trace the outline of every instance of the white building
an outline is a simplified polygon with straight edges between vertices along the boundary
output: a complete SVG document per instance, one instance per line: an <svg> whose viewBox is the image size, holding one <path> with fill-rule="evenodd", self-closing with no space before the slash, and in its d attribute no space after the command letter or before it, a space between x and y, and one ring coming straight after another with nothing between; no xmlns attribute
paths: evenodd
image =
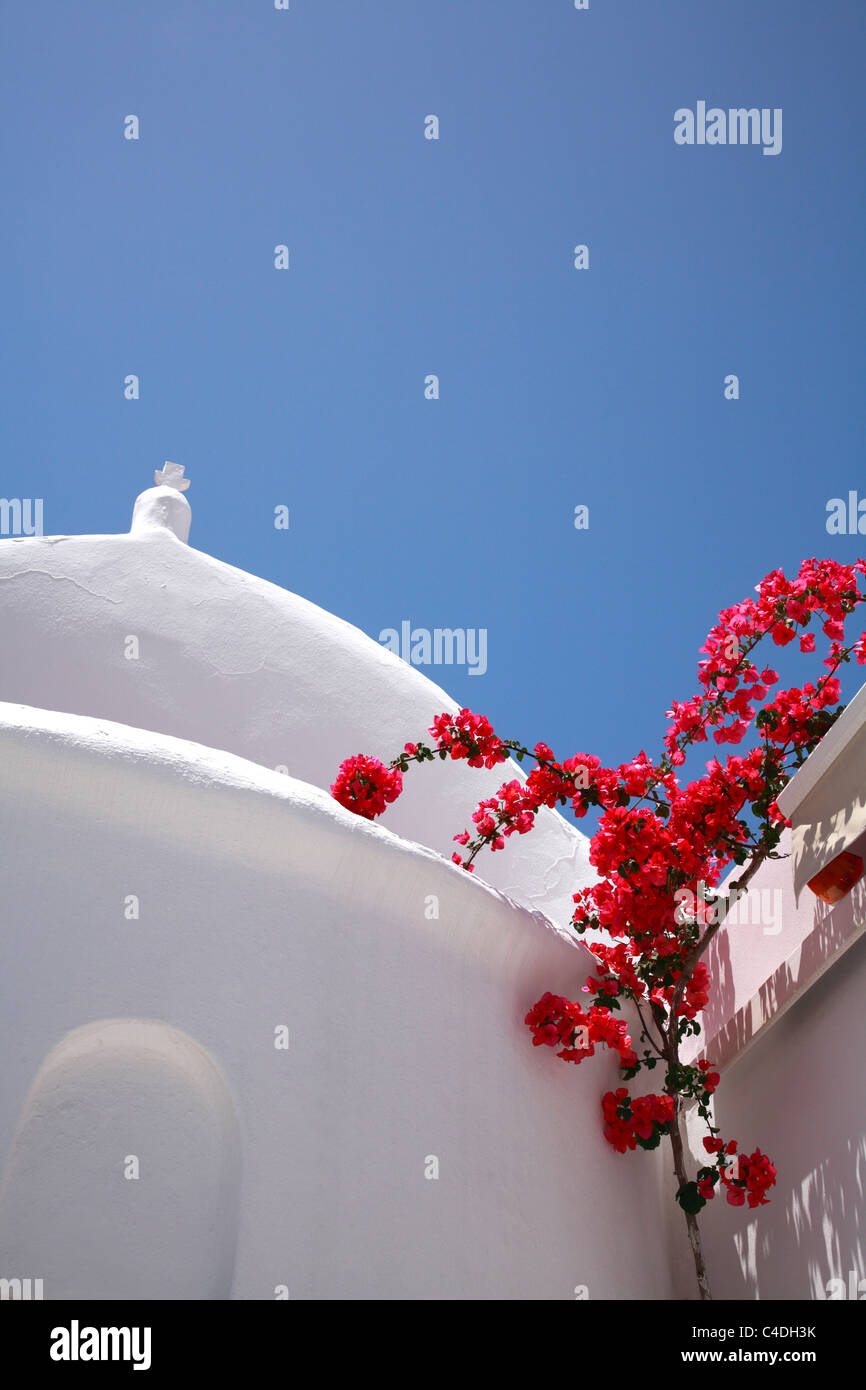
<svg viewBox="0 0 866 1390"><path fill-rule="evenodd" d="M454 702L422 674L343 621L288 592L188 547L189 506L174 475L137 498L130 534L0 541L1 763L4 1066L0 1113L0 1278L43 1280L44 1297L657 1299L695 1296L666 1147L652 1154L616 1155L602 1138L599 1097L619 1076L609 1055L572 1068L532 1045L523 1014L546 989L575 996L592 962L567 929L574 889L590 879L586 839L553 812L469 877L451 864L452 837L507 770L480 772L450 762L413 770L384 823L368 824L336 804L327 791L343 758L358 751L388 759ZM720 934L721 990L707 1045L734 1080L720 1091L722 1124L772 1155L780 1173L772 1204L756 1213L710 1208L702 1216L716 1297L821 1297L827 1280L864 1264L860 1224L866 1141L845 1097L858 1079L863 1010L842 1016L866 968L861 943L805 1000L798 997L863 923L862 884L829 914L794 905L785 861L760 880L783 893L782 931Z"/></svg>

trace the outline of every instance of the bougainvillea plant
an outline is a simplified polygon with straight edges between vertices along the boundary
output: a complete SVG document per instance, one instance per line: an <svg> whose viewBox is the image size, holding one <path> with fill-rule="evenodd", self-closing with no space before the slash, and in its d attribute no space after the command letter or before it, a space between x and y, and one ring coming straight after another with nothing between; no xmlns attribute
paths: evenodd
<svg viewBox="0 0 866 1390"><path fill-rule="evenodd" d="M701 1298L711 1297L696 1214L721 1191L732 1206L766 1205L777 1170L760 1148L745 1153L713 1123L713 1097L721 1077L707 1057L688 1065L679 1060L682 1041L701 1032L698 1019L712 988L704 952L761 864L775 857L786 821L775 802L779 792L841 713L839 667L853 658L866 665L866 633L846 647L844 621L864 600L857 577L866 574L866 559L849 566L810 559L792 580L776 569L756 587L756 596L723 611L701 650L698 693L668 710L663 754L655 763L642 751L620 767L604 767L596 756L579 753L560 763L544 742L531 749L497 735L487 719L466 709L438 716L429 730L433 743L408 743L389 765L363 755L345 760L330 791L342 805L371 820L399 796L408 766L440 757L490 769L510 757L535 763L525 780L510 779L473 811L473 827L454 836L463 851L451 857L470 873L481 850L501 851L510 835L531 832L541 807L569 806L578 819L599 807L598 827L589 845L597 882L574 893L573 927L578 934L592 928L595 967L584 987L584 1004L547 992L525 1015L535 1046L551 1046L565 1062L580 1063L601 1044L617 1053L624 1083L659 1067L659 1090L633 1096L626 1084L604 1094L601 1102L605 1138L619 1152L656 1148L665 1137L671 1144L678 1202L683 1209ZM800 653L816 653L815 624L828 640L824 674L800 687L777 690L779 674L755 659L762 641L782 648L799 638ZM690 744L741 745L751 732L754 747L707 761L705 774L684 784L678 773ZM692 1176L688 1173L681 1117L691 1103L706 1125L706 1160ZM633 1006L640 1032L636 1047L621 1013L623 999ZM717 889L732 865L741 869L724 894Z"/></svg>

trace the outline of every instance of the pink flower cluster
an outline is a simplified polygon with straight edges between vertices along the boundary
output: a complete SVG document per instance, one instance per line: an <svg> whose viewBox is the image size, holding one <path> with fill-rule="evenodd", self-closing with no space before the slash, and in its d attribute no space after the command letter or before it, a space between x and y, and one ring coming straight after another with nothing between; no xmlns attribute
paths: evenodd
<svg viewBox="0 0 866 1390"><path fill-rule="evenodd" d="M682 998L676 1008L676 1013L692 1020L706 1006L709 996L710 974L704 960L699 960L695 965L687 981Z"/></svg>
<svg viewBox="0 0 866 1390"><path fill-rule="evenodd" d="M399 770L385 766L379 759L357 754L341 763L335 783L330 788L331 794L341 805L367 819L373 819L384 811L387 804L392 802L399 796L402 789L402 775Z"/></svg>
<svg viewBox="0 0 866 1390"><path fill-rule="evenodd" d="M640 1141L652 1141L659 1132L666 1132L676 1113L672 1096L652 1094L631 1099L626 1088L620 1087L614 1092L609 1091L602 1097L602 1109L605 1123L604 1138L620 1153L635 1149Z"/></svg>
<svg viewBox="0 0 866 1390"><path fill-rule="evenodd" d="M631 1066L636 1060L625 1020L613 1017L609 1010L593 1006L587 1011L565 998L548 992L527 1012L524 1022L532 1029L534 1046L546 1045L559 1048L557 1056L564 1060L577 1063L595 1054L595 1044L600 1043L617 1052L624 1067Z"/></svg>
<svg viewBox="0 0 866 1390"><path fill-rule="evenodd" d="M737 1154L737 1141L733 1140L726 1143L716 1136L702 1140L706 1151L717 1156L717 1169L702 1169L697 1186L700 1196L709 1201L715 1196L715 1184L718 1178L726 1191L727 1202L734 1206L742 1206L747 1201L750 1208L769 1203L765 1193L776 1183L776 1169L769 1159L758 1147L751 1155L739 1154L735 1163L726 1161Z"/></svg>
<svg viewBox="0 0 866 1390"><path fill-rule="evenodd" d="M866 574L866 561L858 560L853 566L812 558L803 562L796 579L788 580L780 569L769 573L757 587L758 599L749 599L720 613L718 624L711 631L701 651L706 654L697 671L703 688L702 694L680 704L675 702L667 713L671 721L665 741L673 765L679 765L685 759L679 742L686 735L689 741L706 741L708 725L721 725L714 730L715 742L740 742L756 715L754 702L764 700L768 687L780 679L771 668L759 672L748 656L752 649L763 636L769 636L775 645L786 647L798 634L814 617L823 618L822 631L830 641L824 663L832 672L840 664L845 618L862 600L858 589L858 575ZM829 695L813 686L796 693L802 697L789 711L790 716L776 742L794 741L795 747L809 740L808 723L815 710L838 702L838 688L831 686ZM815 651L815 633L800 632L800 651ZM866 645L862 636L855 647L858 662L866 662Z"/></svg>
<svg viewBox="0 0 866 1390"><path fill-rule="evenodd" d="M486 718L464 708L456 715L445 713L435 718L429 732L435 737L437 749L446 750L452 759L467 759L469 766L490 768L506 760L507 753L502 742L495 734L492 726Z"/></svg>

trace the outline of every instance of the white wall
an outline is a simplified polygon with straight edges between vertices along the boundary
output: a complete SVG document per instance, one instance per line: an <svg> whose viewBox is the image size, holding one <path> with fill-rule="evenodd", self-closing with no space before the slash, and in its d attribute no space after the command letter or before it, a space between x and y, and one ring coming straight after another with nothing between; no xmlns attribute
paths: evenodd
<svg viewBox="0 0 866 1390"><path fill-rule="evenodd" d="M44 709L94 716L224 749L267 767L286 766L292 776L327 790L346 756L364 752L390 761L408 741L424 740L433 716L458 706L439 686L356 628L298 596L189 547L165 528L116 536L0 540L0 648L3 654L2 698ZM486 865L488 879L517 900L567 924L573 911L572 893L595 876L588 863L586 838L554 811L544 810L532 835L511 838L508 854L496 853ZM403 797L385 812L389 828L450 858L454 836L470 824L473 807L521 770L513 762L489 771L438 762L407 772ZM476 678L478 712L484 713L489 676ZM128 637L138 639L138 659L126 659ZM452 667L430 667L438 679L448 680Z"/></svg>
<svg viewBox="0 0 866 1390"><path fill-rule="evenodd" d="M575 992L587 974L588 956L579 943L431 853L351 816L320 791L227 754L95 720L0 706L2 900L4 905L0 1005L7 1040L0 1121L0 1157L9 1156L14 1128L43 1059L72 1029L104 1019L165 1021L202 1048L225 1078L239 1123L241 1187L233 1297L268 1299L284 1283L293 1298L571 1298L585 1284L591 1299L669 1298L672 1294L668 1241L670 1194L659 1154L616 1155L602 1138L599 1099L619 1074L612 1058L594 1058L577 1069L534 1047L522 1016L543 991ZM149 1297L159 1261L149 1241L165 1240L165 1257L178 1258L161 1225L129 1224L127 1207L141 1187L120 1177L137 1090L132 1084L126 1101L116 1096L90 1150L86 1193L63 1240L89 1239L95 1221L125 1235L126 1287ZM14 1254L27 1268L0 1270L7 1277L42 1277L35 1263L53 1239L46 1210L32 1184L22 1190L28 1219L17 1221ZM154 1170L145 1132L138 1128L142 1184ZM125 920L124 901L132 893L140 899L140 920ZM277 1025L290 1028L289 1051L272 1046ZM439 1180L424 1179L426 1157L439 1160ZM438 897L439 920L424 917L429 894ZM101 1194L91 1180L99 1159L105 1179Z"/></svg>
<svg viewBox="0 0 866 1390"><path fill-rule="evenodd" d="M818 900L807 888L801 893L799 905L795 900L790 853L791 833L785 832L778 851L784 857L766 862L752 880L747 897L738 903L735 917L727 919L707 950L706 961L713 981L709 1002L701 1018L702 1032L697 1039L687 1040L682 1049L685 1060L704 1053L721 1068L736 1059L831 967L838 958L859 936L866 921L866 885L862 881L848 897L832 907ZM736 879L736 868L728 877Z"/></svg>
<svg viewBox="0 0 866 1390"><path fill-rule="evenodd" d="M749 1211L714 1199L700 1215L715 1298L807 1300L828 1297L828 1280L841 1278L847 1291L851 1270L866 1297L866 1131L863 1072L866 1049L866 941L862 937L725 1072L718 1094L717 1120L726 1138L736 1138L748 1153L760 1146L779 1170L769 1205ZM695 1128L696 1146L703 1131Z"/></svg>

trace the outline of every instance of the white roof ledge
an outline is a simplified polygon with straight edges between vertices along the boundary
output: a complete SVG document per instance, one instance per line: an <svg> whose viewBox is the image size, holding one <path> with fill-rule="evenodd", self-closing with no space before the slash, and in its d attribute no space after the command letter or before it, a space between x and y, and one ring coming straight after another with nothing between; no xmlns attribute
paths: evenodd
<svg viewBox="0 0 866 1390"><path fill-rule="evenodd" d="M735 1063L812 988L864 933L866 926L866 879L862 879L846 897L831 907L815 899L815 924L813 930L766 978L744 1003L736 1009L716 1031L701 1035L690 1048L687 1044L683 1051L689 1059L706 1054L721 1068ZM714 978L723 973L718 954L712 950L708 962Z"/></svg>
<svg viewBox="0 0 866 1390"><path fill-rule="evenodd" d="M806 889L813 877L846 850L866 860L866 685L863 686L778 797L779 806L793 826L780 845L783 853L790 847L791 869L786 859L764 863L750 886L749 894L756 894L758 915L723 927L709 948L707 963L719 989L705 1016L703 1036L686 1046L687 1054L705 1052L720 1066L738 1059L816 983L862 935L866 926L866 875L844 896L831 906ZM771 923L764 923L763 894L772 902ZM734 869L723 887L740 872Z"/></svg>
<svg viewBox="0 0 866 1390"><path fill-rule="evenodd" d="M795 894L798 900L803 889L818 872L846 850L857 852L855 847L866 835L866 689L864 685L779 796L778 803L783 813L793 823L792 846Z"/></svg>
<svg viewBox="0 0 866 1390"><path fill-rule="evenodd" d="M781 810L786 817L793 820L799 808L821 781L833 768L834 763L844 755L849 746L866 727L866 684L864 684L814 750L790 780L777 798Z"/></svg>

